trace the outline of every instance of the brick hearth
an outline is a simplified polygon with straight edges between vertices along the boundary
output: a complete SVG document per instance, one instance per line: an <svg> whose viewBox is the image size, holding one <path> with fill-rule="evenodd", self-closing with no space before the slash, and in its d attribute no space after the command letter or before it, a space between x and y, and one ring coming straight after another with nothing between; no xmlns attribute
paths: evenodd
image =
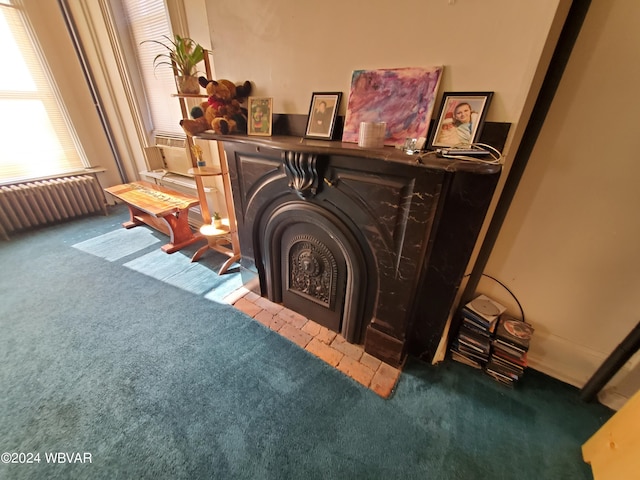
<svg viewBox="0 0 640 480"><path fill-rule="evenodd" d="M225 298L225 302L233 306L330 365L360 384L368 388L383 398L387 398L392 394L400 375L400 370L389 365L366 353L361 345L349 344L342 336L295 312L258 295L245 288L241 288Z"/></svg>

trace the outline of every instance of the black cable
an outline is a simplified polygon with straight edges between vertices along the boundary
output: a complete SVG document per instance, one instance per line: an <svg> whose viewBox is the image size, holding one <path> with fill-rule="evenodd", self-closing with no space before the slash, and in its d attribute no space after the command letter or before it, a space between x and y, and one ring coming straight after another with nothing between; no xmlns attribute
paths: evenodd
<svg viewBox="0 0 640 480"><path fill-rule="evenodd" d="M520 303L517 298L509 288L503 283L494 277L490 275L483 273L481 275L489 278L493 280L504 288L513 298L517 304L520 310L523 323L525 320L525 316L524 311Z"/></svg>
<svg viewBox="0 0 640 480"><path fill-rule="evenodd" d="M515 295L504 283L492 276L484 273L481 274L481 275L489 278L497 283L505 289L512 297L517 304L519 308L521 314L521 318L524 323L525 321L525 316L524 311L522 306ZM464 276L469 278L470 273Z"/></svg>

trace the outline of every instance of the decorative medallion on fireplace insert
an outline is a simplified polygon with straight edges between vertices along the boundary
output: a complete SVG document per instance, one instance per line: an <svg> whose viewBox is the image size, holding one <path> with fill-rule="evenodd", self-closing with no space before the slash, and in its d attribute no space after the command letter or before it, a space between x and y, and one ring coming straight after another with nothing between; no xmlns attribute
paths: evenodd
<svg viewBox="0 0 640 480"><path fill-rule="evenodd" d="M287 279L283 289L282 296L283 304L294 311L303 312L309 318L315 318L316 322L336 332L340 332L344 298L345 270L344 260L340 259L340 269L334 254L324 242L322 232L317 232L313 235L309 234L295 235L290 240L282 244L283 249L282 276ZM340 295L338 295L337 284L340 284ZM336 255L341 255L338 249ZM294 227L292 231L298 230Z"/></svg>
<svg viewBox="0 0 640 480"><path fill-rule="evenodd" d="M319 303L326 308L330 308L335 305L337 268L335 259L329 250L323 245L318 243L316 239L309 235L300 235L295 237L289 247L288 263L289 279L288 290L301 295Z"/></svg>

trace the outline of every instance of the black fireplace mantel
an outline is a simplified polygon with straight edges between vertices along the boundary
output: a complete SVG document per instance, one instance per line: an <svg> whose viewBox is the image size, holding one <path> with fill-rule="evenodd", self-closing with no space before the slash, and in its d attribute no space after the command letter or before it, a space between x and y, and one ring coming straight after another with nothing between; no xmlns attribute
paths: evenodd
<svg viewBox="0 0 640 480"><path fill-rule="evenodd" d="M447 171L475 172L477 174L495 174L501 171L500 165L473 162L443 158L424 152L421 156L405 154L401 149L387 146L382 148L363 148L354 143L348 143L337 141L314 140L296 136L258 136L236 135L219 135L206 132L198 135L198 138L249 145L257 149L264 148L287 152L292 151L308 154L323 155L338 155L362 159L371 159L424 168L432 168Z"/></svg>
<svg viewBox="0 0 640 480"><path fill-rule="evenodd" d="M241 135L220 136L204 133L199 138L223 142L228 163L242 256L242 273L259 277L261 295L306 314L310 311L318 317L337 315L328 325L353 343L362 343L367 352L392 365L400 365L408 353L430 361L435 354L501 172L501 165L438 158L434 155L411 156L396 148L362 149L355 144L287 136L260 137Z"/></svg>

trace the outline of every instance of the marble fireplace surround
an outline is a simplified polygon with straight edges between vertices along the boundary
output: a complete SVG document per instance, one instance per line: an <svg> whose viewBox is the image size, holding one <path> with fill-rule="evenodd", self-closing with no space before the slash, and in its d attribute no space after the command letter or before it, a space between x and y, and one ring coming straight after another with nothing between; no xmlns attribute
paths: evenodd
<svg viewBox="0 0 640 480"><path fill-rule="evenodd" d="M321 324L324 316L338 315L333 329L351 343L363 345L366 352L391 365L400 366L408 353L431 362L439 343L501 171L501 166L448 160L430 156L417 163L416 158L392 147L365 149L349 143L305 139L294 136L217 136L204 133L201 138L222 141L227 158L242 255L241 270L247 283L257 275L260 295L309 317L310 307ZM302 271L302 278L315 281L314 288L290 293L294 268ZM332 272L321 278L312 272Z"/></svg>

